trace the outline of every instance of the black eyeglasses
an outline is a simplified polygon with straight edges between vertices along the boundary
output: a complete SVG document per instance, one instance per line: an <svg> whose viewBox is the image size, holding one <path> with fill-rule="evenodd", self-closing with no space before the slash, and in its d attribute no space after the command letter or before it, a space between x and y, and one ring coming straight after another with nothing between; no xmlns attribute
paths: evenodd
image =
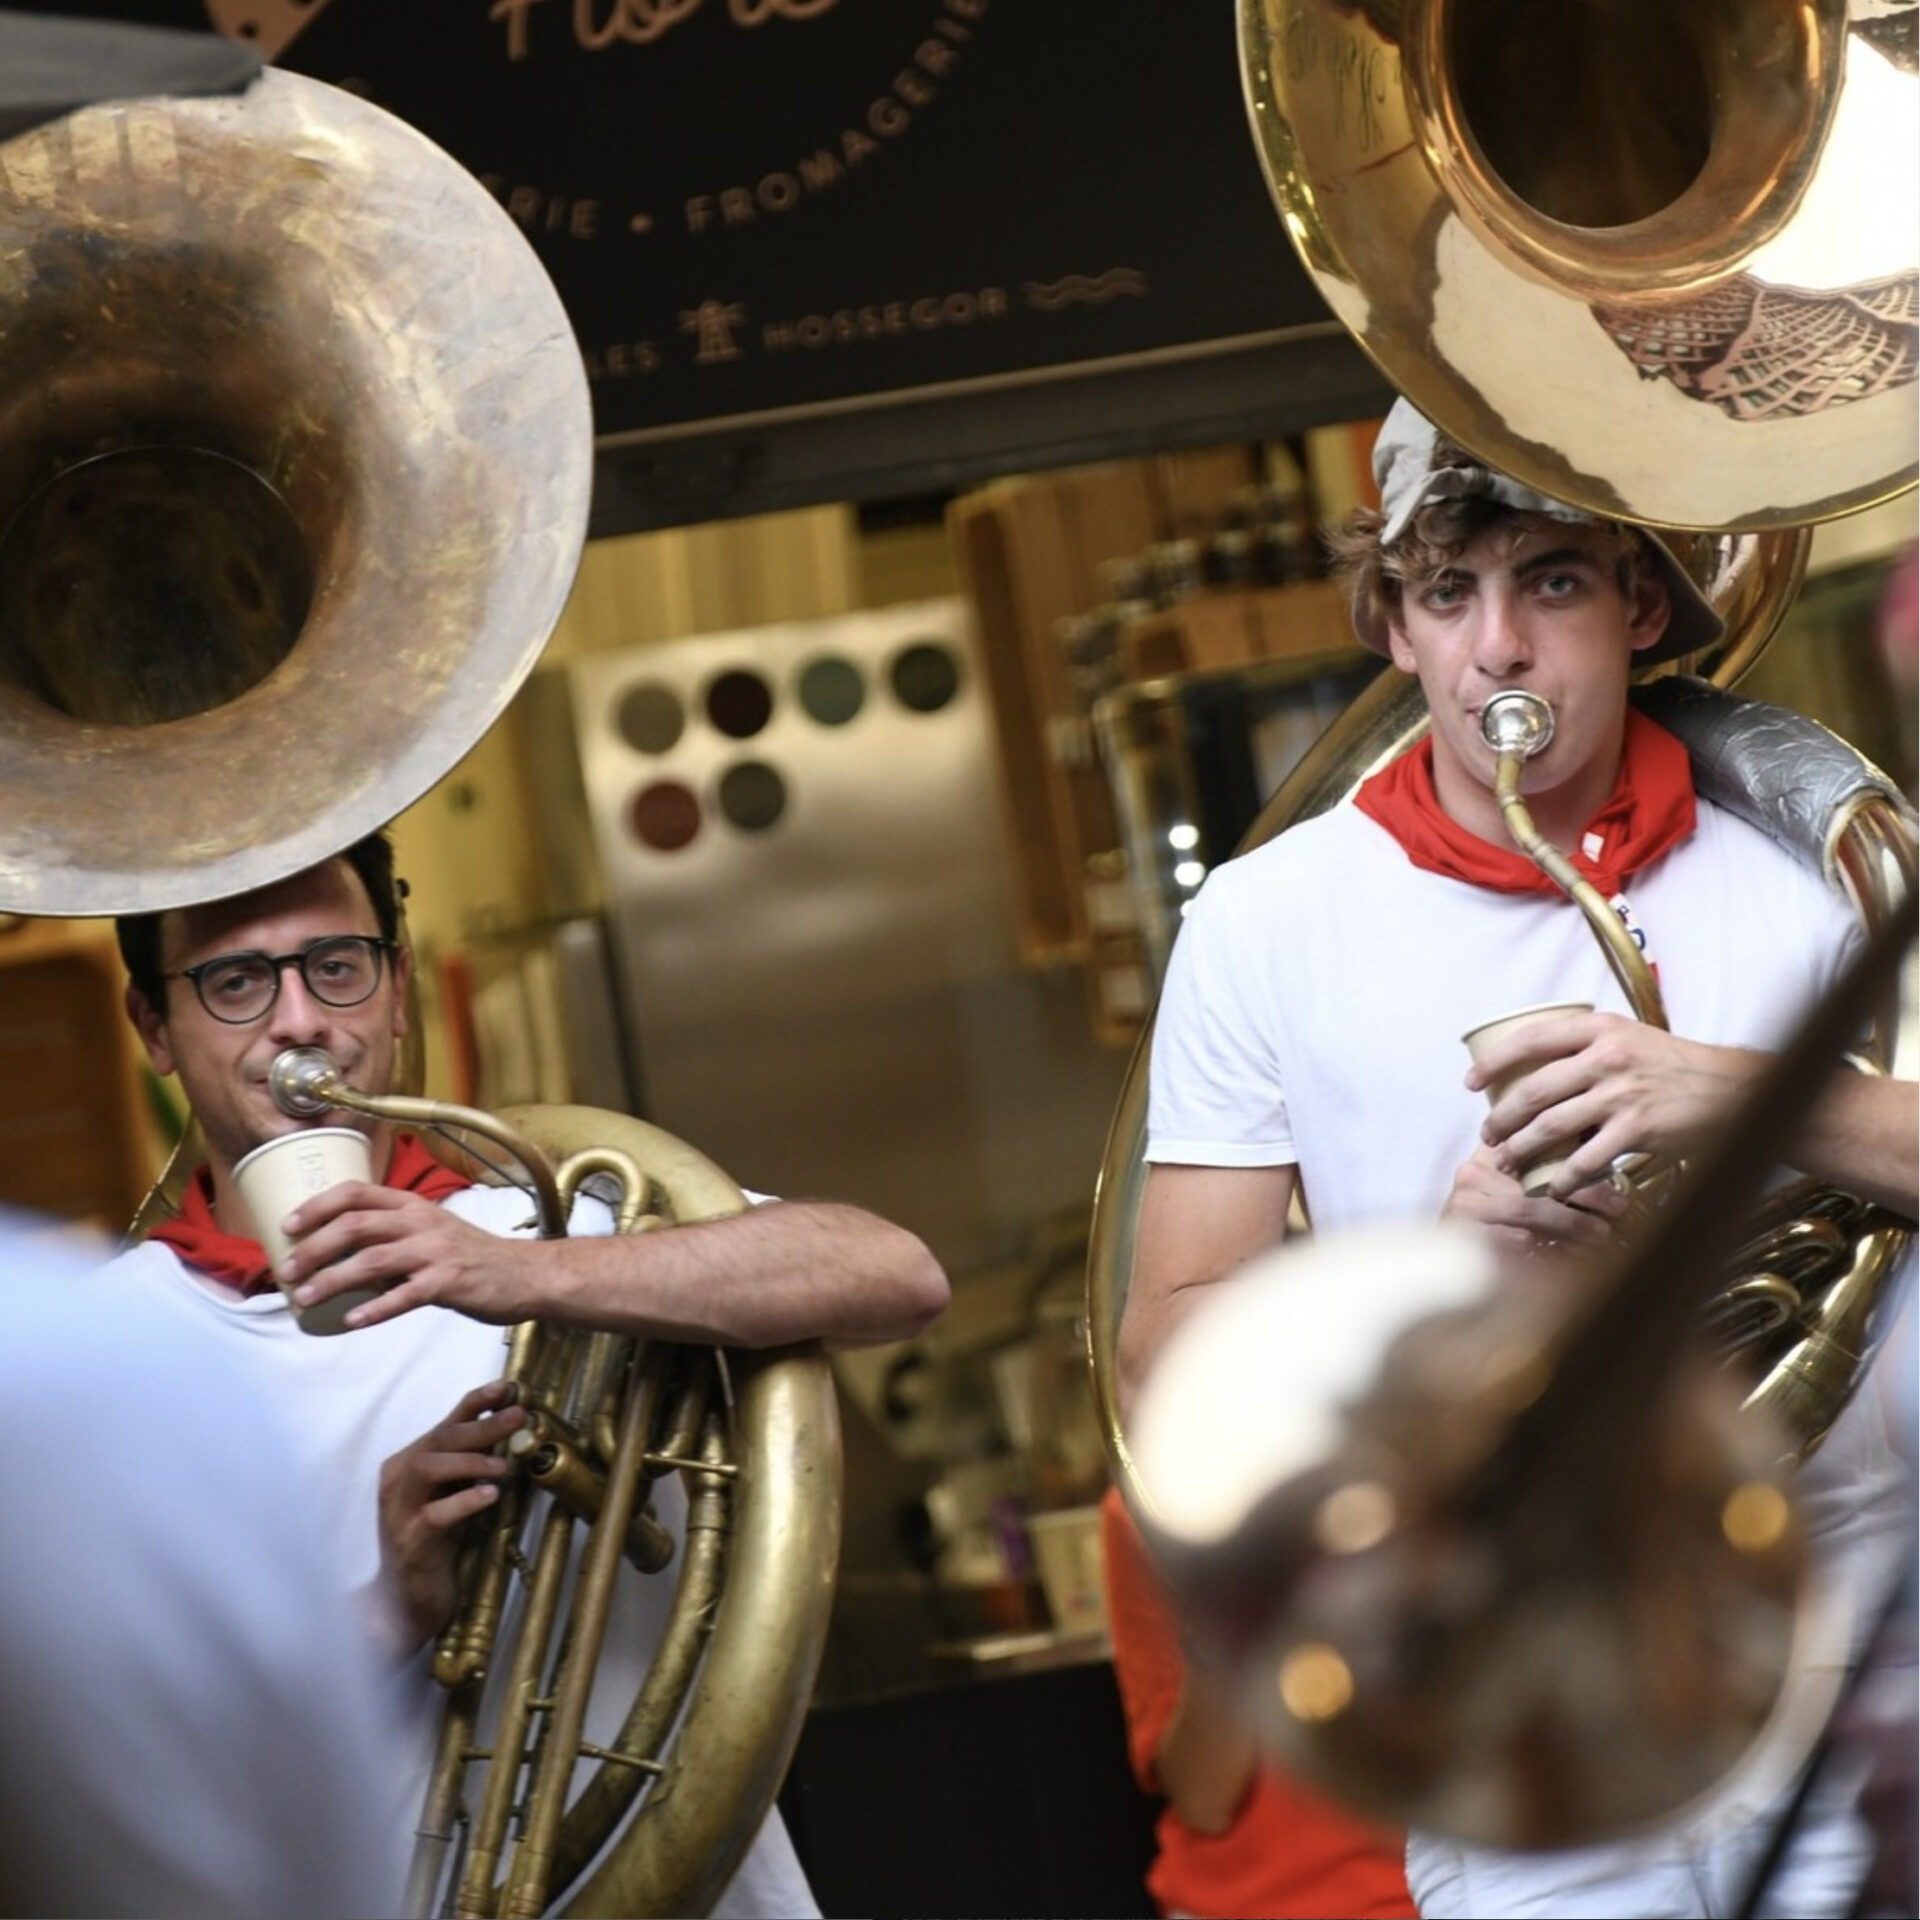
<svg viewBox="0 0 1920 1920"><path fill-rule="evenodd" d="M298 952L275 956L257 950L219 956L162 977L190 980L203 1007L214 1019L230 1024L248 1023L265 1015L278 999L283 969L297 966L307 991L325 1006L343 1010L369 999L380 983L383 961L395 943L375 936L349 935L319 939Z"/></svg>

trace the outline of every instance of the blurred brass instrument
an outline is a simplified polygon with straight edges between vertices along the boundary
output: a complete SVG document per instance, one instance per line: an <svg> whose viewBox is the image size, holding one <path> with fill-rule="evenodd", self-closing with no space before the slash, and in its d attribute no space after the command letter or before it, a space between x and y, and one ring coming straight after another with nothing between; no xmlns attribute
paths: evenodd
<svg viewBox="0 0 1920 1920"><path fill-rule="evenodd" d="M584 365L560 299L517 227L469 172L403 122L340 89L271 69L237 97L129 99L83 109L0 145L0 775L0 910L76 917L162 910L266 887L382 828L462 759L509 703L560 616L585 538L594 449ZM427 1826L444 1852L476 1770L461 1912L542 1913L578 1878L574 1911L695 1913L711 1906L764 1818L790 1756L820 1657L838 1535L838 1417L818 1351L728 1357L526 1326L514 1333L511 1366L538 1418L512 1500L549 1538L522 1599L503 1593L521 1548L507 1532L470 1559L459 1652L445 1655L452 1711ZM692 1149L624 1116L542 1107L503 1121L395 1094L378 1110L516 1161L549 1233L561 1231L573 1182L613 1163L634 1225L707 1217L739 1206L739 1190ZM694 1519L674 1579L673 1624L591 1784L575 1792L573 1742L596 1676L583 1651L612 1607L623 1557L657 1570L670 1546L646 1515L648 1486L681 1475ZM540 1775L523 1807L521 1749L502 1734L495 1776L473 1752L477 1692L487 1675L522 1688L546 1660L538 1635L513 1645L520 1617L548 1609L573 1526L587 1529L571 1659L531 1717ZM173 1205L196 1157L193 1129L132 1226L137 1236ZM417 1038L401 1084L420 1085Z"/></svg>
<svg viewBox="0 0 1920 1920"><path fill-rule="evenodd" d="M1242 75L1253 134L1283 226L1329 305L1400 392L1477 458L1586 511L1660 529L1726 622L1725 639L1633 696L1687 742L1701 788L1816 863L1868 926L1880 1044L1890 1044L1891 966L1913 920L1914 826L1906 799L1841 743L1819 807L1747 789L1772 748L1807 723L1726 693L1765 647L1800 586L1813 524L1901 494L1915 484L1915 5L1859 10L1840 0L1567 0L1239 0ZM1129 1069L1102 1161L1090 1247L1087 1324L1094 1390L1118 1481L1213 1623L1250 1648L1277 1610L1349 1628L1371 1664L1318 1675L1286 1751L1326 1787L1383 1817L1505 1844L1558 1845L1662 1817L1714 1784L1765 1716L1750 1696L1726 1739L1705 1738L1707 1691L1668 1764L1652 1765L1647 1726L1622 1727L1607 1703L1639 1699L1649 1596L1576 1539L1555 1485L1615 1541L1682 1538L1708 1484L1738 1492L1743 1454L1817 1447L1870 1356L1906 1226L1864 1207L1815 1221L1789 1253L1745 1247L1764 1285L1720 1294L1765 1358L1743 1437L1693 1371L1702 1309L1742 1238L1762 1173L1709 1155L1710 1191L1683 1177L1675 1204L1651 1210L1613 1289L1583 1330L1522 1337L1543 1371L1475 1409L1400 1489L1429 1524L1338 1540L1335 1494L1370 1486L1363 1457L1294 1486L1246 1487L1240 1533L1196 1545L1160 1531L1118 1405L1116 1356L1144 1178L1149 1024ZM1426 728L1417 684L1384 674L1334 724L1266 804L1244 846L1335 805ZM1701 1676L1785 1647L1775 1608L1795 1587L1787 1525L1777 1546L1668 1595L1671 1622L1710 1623L1743 1579L1768 1627L1749 1648L1702 1654ZM1369 1431L1452 1406L1438 1369L1382 1339L1379 1391L1342 1402L1361 1452ZM1527 1608L1553 1594L1588 1611L1585 1671L1521 1648ZM1609 1489L1657 1484L1649 1448L1702 1462L1723 1445L1728 1475L1636 1516ZM1595 1736L1563 1750L1572 1774L1528 1789L1527 1703ZM1284 1671L1248 1666L1250 1708L1269 1723ZM1628 1399L1669 1437L1610 1446ZM1734 1137L1756 1151L1779 1146L1780 1125L1749 1112ZM1800 1258L1812 1242L1837 1255L1838 1280L1810 1286ZM1820 1064L1795 1056L1789 1099L1809 1098ZM1691 1398L1700 1416L1690 1438L1667 1416ZM1215 1452L1213 1472L1239 1486L1249 1470ZM1509 1609L1496 1568L1521 1585Z"/></svg>

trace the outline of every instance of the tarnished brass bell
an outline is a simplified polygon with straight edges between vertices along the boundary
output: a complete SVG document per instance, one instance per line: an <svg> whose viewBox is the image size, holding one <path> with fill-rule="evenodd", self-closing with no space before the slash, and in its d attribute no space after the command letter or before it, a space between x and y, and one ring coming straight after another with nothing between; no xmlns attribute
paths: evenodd
<svg viewBox="0 0 1920 1920"><path fill-rule="evenodd" d="M461 759L498 716L543 647L568 593L585 533L593 436L583 363L558 295L518 228L470 173L398 118L322 82L271 70L239 97L134 99L92 106L0 145L0 909L82 916L159 908L249 890L300 869L392 819Z"/></svg>

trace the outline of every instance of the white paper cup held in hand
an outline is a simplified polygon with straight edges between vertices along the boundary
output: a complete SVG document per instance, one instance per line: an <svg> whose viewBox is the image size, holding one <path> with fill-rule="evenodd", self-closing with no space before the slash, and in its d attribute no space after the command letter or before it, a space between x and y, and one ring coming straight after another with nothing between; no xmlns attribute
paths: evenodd
<svg viewBox="0 0 1920 1920"><path fill-rule="evenodd" d="M1524 1008L1475 1026L1461 1037L1475 1063L1482 1059L1487 1048L1509 1034L1544 1020L1593 1012L1592 1003L1566 1001ZM1522 1169L1520 1179L1523 1191L1532 1198L1544 1194L1565 1161L1559 1155L1536 1160ZM1496 1103L1520 1075L1510 1073L1491 1082L1485 1090L1489 1105Z"/></svg>
<svg viewBox="0 0 1920 1920"><path fill-rule="evenodd" d="M292 1245L282 1229L282 1222L305 1201L344 1182L370 1179L370 1145L365 1135L348 1127L302 1129L276 1138L251 1151L235 1165L235 1182L271 1264L277 1267ZM307 1309L295 1309L300 1326L308 1333L331 1334L343 1331L344 1315L353 1307L377 1296L380 1287L352 1289Z"/></svg>

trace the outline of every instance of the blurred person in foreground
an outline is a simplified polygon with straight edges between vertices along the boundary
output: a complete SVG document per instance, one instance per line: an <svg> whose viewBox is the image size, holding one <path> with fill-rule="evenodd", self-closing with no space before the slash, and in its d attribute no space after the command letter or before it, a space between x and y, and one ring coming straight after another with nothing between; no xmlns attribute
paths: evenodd
<svg viewBox="0 0 1920 1920"><path fill-rule="evenodd" d="M1360 639L1420 681L1432 720L1427 737L1362 783L1353 799L1214 869L1184 919L1155 1021L1145 1184L1119 1357L1123 1408L1184 1313L1254 1255L1283 1241L1296 1196L1318 1231L1457 1216L1511 1246L1606 1250L1627 1203L1609 1177L1622 1155L1686 1158L1703 1151L1858 947L1852 911L1789 851L1695 792L1687 749L1628 701L1631 672L1717 640L1720 621L1666 547L1642 530L1558 503L1475 461L1402 400L1385 420L1373 455L1382 506L1357 513L1335 539ZM1615 1844L1528 1855L1409 1835L1408 1879L1423 1914L1708 1916L1734 1912L1787 1807L1719 1802L1698 1818ZM1913 1481L1870 1379L1799 1478L1820 1578L1845 1591L1863 1637L1909 1552ZM1537 693L1555 710L1552 742L1525 766L1523 792L1537 828L1599 891L1659 972L1672 1032L1637 1020L1584 916L1511 840L1493 786L1498 757L1481 736L1481 708L1507 688ZM1913 1218L1920 1199L1920 1110L1913 1081L1874 1078L1836 1066L1826 1092L1803 1113L1786 1155L1795 1168ZM1848 1781L1836 1778L1803 1810L1757 1911L1808 1916L1848 1913L1871 1854ZM1519 1008L1566 1000L1595 1007L1538 1023L1464 1067L1460 1035ZM1564 1161L1550 1188L1529 1195L1519 1169L1553 1153ZM1517 1080L1490 1108L1484 1088L1511 1073Z"/></svg>
<svg viewBox="0 0 1920 1920"><path fill-rule="evenodd" d="M439 1715L430 1644L455 1607L457 1558L467 1522L495 1504L508 1464L499 1449L527 1420L502 1378L506 1327L533 1318L681 1342L759 1348L812 1340L855 1345L914 1335L945 1306L946 1278L917 1236L858 1208L830 1202L770 1201L735 1215L652 1234L612 1236L607 1208L583 1196L569 1238L534 1240L527 1196L512 1187L475 1186L434 1159L418 1136L351 1111L294 1121L273 1101L268 1070L284 1049L323 1048L350 1087L370 1095L391 1091L407 1017L411 955L400 935L400 893L387 836L378 833L292 877L242 896L118 922L129 1015L158 1074L175 1074L205 1137L206 1157L176 1216L104 1268L89 1285L97 1310L141 1299L198 1326L258 1381L291 1424L323 1496L313 1522L373 1634L403 1672L414 1747L389 1821L409 1834L420 1811ZM367 1134L374 1176L312 1198L283 1224L297 1245L273 1274L233 1180L234 1165L261 1142L329 1120ZM673 1588L670 1578L621 1580L586 1736L609 1742L661 1635ZM733 1915L812 1914L816 1906L777 1811L771 1810L715 1911ZM330 1338L303 1332L294 1310L369 1283L383 1289ZM656 1518L677 1535L686 1507L679 1475L666 1475L656 1489Z"/></svg>
<svg viewBox="0 0 1920 1920"><path fill-rule="evenodd" d="M0 1913L10 1916L182 1916L184 1920L349 1919L388 1912L404 1860L387 1811L402 1786L392 1684L348 1606L344 1584L312 1520L318 1497L260 1386L217 1342L155 1302L128 1300L100 1314L77 1250L53 1243L42 1225L0 1212L0 1277L8 1320L0 1351L0 1396L9 1411L10 1506L0 1585Z"/></svg>

